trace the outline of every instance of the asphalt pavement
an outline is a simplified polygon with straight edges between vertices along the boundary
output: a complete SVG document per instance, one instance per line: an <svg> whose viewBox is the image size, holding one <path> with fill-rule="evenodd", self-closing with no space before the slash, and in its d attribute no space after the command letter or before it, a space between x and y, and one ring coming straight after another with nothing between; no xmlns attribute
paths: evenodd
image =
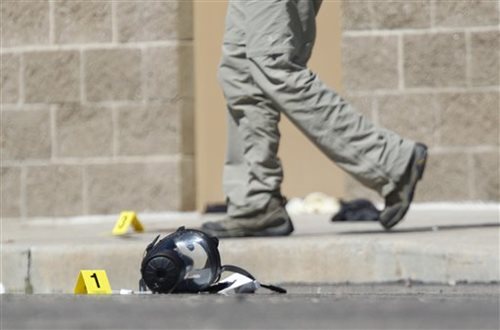
<svg viewBox="0 0 500 330"><path fill-rule="evenodd" d="M289 294L275 294L231 295L227 296L203 294L193 295L117 295L99 296L54 294L16 295L11 294L1 296L2 306L1 329L236 329L478 329L499 329L499 285L416 285L409 283L387 285L310 285L304 286L288 285Z"/></svg>

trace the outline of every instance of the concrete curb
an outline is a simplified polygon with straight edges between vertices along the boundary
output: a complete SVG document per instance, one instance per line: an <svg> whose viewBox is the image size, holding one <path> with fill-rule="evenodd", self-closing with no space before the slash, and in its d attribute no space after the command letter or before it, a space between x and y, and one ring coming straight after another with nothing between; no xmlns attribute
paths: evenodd
<svg viewBox="0 0 500 330"><path fill-rule="evenodd" d="M385 233L376 223L331 225L324 216L295 218L296 232L293 236L280 238L221 239L220 250L223 263L238 265L248 270L263 282L278 283L296 282L305 283L371 283L409 280L433 283L480 282L500 282L499 237L498 220L495 215L482 216L483 222L466 220L455 217L451 220L434 219L416 220L423 215L414 214L396 233ZM48 230L54 238L34 243L24 242L2 245L2 282L8 292L45 293L72 293L80 269L105 269L114 291L123 288L137 289L140 263L145 246L159 232L154 223L149 223L150 231L144 234L133 234L124 239L94 234L108 228L109 224L86 236L82 226L39 228L38 231ZM182 219L182 223L194 227L200 219L189 221ZM179 225L174 221L168 223L170 229Z"/></svg>

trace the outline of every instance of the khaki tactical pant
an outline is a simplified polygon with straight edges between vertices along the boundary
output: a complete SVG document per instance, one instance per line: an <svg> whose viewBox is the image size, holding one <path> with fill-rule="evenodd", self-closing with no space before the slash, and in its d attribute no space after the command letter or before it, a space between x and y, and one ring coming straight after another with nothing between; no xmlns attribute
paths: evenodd
<svg viewBox="0 0 500 330"><path fill-rule="evenodd" d="M224 187L228 202L228 214L235 217L247 215L264 209L272 195L280 195L280 188L283 178L282 166L277 155L280 137L278 126L281 113L285 114L314 144L342 168L365 185L385 196L391 192L407 166L415 143L405 139L392 132L375 126L360 114L334 91L328 88L307 66L315 38L315 18L321 3L317 0L255 0L235 1L229 0L222 56L218 76L226 98L228 111L228 146L224 171Z"/></svg>

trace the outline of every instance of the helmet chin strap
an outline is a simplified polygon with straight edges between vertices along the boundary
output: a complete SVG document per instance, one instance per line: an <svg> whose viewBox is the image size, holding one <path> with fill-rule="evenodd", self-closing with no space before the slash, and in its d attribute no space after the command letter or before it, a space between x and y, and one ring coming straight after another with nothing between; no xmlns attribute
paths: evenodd
<svg viewBox="0 0 500 330"><path fill-rule="evenodd" d="M257 283L257 287L255 288L256 290L259 286L275 292L283 294L288 292L283 288L278 286L265 284L258 282L253 275L246 270L240 267L233 265L223 265L221 268L221 273L224 272L231 272L242 275ZM220 292L220 291L225 289L229 286L227 285L222 285L222 288L221 288L215 292ZM223 284L227 283L232 284L229 282L222 282ZM222 283L218 283L214 285L216 286Z"/></svg>

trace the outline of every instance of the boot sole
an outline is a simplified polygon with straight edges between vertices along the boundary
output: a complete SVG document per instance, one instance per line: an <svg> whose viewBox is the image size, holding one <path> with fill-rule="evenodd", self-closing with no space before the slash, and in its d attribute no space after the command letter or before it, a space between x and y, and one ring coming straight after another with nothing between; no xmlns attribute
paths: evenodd
<svg viewBox="0 0 500 330"><path fill-rule="evenodd" d="M287 216L284 223L280 225L266 228L258 230L253 230L246 228L238 228L227 230L222 230L220 231L211 229L201 228L208 234L220 238L243 237L262 237L283 236L287 236L291 234L294 230L293 224L291 220Z"/></svg>

